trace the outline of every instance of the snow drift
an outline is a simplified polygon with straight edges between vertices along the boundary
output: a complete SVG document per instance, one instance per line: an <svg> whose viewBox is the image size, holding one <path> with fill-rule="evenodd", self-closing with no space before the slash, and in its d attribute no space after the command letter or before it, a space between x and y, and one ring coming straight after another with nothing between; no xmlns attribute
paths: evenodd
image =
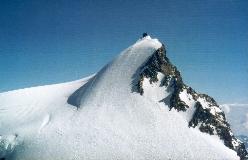
<svg viewBox="0 0 248 160"><path fill-rule="evenodd" d="M199 94L183 83L180 75L175 66L171 64L165 54L165 47L157 40L146 36L125 50L96 74L84 79L67 83L37 87L1 93L0 98L0 142L4 141L6 146L11 146L10 150L0 144L0 158L24 160L31 159L43 160L48 159L54 160L69 159L139 159L171 159L175 160L188 159L246 159L247 153L244 148L243 143L234 137L225 118L224 114L213 99L207 95ZM15 135L11 140L7 141L8 135Z"/></svg>

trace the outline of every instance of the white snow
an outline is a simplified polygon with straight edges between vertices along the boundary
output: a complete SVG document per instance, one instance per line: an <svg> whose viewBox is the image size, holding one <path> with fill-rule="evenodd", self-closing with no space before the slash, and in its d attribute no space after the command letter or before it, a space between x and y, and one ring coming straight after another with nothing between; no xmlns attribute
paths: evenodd
<svg viewBox="0 0 248 160"><path fill-rule="evenodd" d="M179 98L186 103L186 105L190 106L189 107L186 112L181 112L179 113L185 115L188 122L191 120L195 111L195 107L194 107L196 102L195 101L192 96L193 95L188 94L186 89L182 89L184 90L181 92L180 91Z"/></svg>
<svg viewBox="0 0 248 160"><path fill-rule="evenodd" d="M43 128L47 125L48 125L48 124L50 120L50 116L48 113L44 118L42 123L39 129L39 132L41 132Z"/></svg>
<svg viewBox="0 0 248 160"><path fill-rule="evenodd" d="M158 72L157 79L158 77L158 81L157 82L153 82L151 85L150 80L150 78L144 78L143 83L144 97L146 97L147 98L158 102L161 101L166 97L170 95L171 91L168 89L167 91L166 88L163 86L161 86L161 81L163 80L164 76L162 73Z"/></svg>
<svg viewBox="0 0 248 160"><path fill-rule="evenodd" d="M204 109L210 109L210 113L214 115L217 113L223 112L222 111L219 107L215 106L208 107L210 106L209 102L207 102L205 98L202 98L200 97L196 100L199 101Z"/></svg>
<svg viewBox="0 0 248 160"><path fill-rule="evenodd" d="M158 101L165 96L170 96L157 84L150 86L145 81L145 90L152 93L145 93L145 97L131 91L132 83L135 78L135 74L138 69L156 49L162 46L158 40L147 37L138 41L132 46L122 52L119 56L106 66L92 78L88 78L77 81L62 84L38 87L8 92L0 94L0 135L13 135L17 134L20 141L8 158L15 160L39 159L40 160L66 160L71 159L75 160L88 159L133 159L137 160L154 159L171 159L175 160L192 159L220 159L231 160L238 159L235 151L228 149L218 138L200 132L199 130L188 127L188 122L185 117L174 110L169 111L168 106ZM77 98L80 100L80 108L67 104L67 98L80 87L80 93ZM160 74L158 78L163 78Z"/></svg>

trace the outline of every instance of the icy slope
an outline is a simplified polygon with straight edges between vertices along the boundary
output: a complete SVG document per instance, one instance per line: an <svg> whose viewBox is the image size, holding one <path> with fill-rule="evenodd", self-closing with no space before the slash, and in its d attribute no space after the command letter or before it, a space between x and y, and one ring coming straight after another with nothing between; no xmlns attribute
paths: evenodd
<svg viewBox="0 0 248 160"><path fill-rule="evenodd" d="M236 152L225 146L223 142L218 136L200 132L198 128L189 127L188 124L193 115L195 109L192 107L185 112L179 112L175 109L170 109L170 99L173 95L175 88L169 86L165 88L160 82L165 76L161 73L156 76L159 81L150 83L149 79L142 80L143 95L135 91L136 84L139 83L139 70L162 44L156 39L151 39L148 35L125 50L117 57L94 76L86 79L69 83L33 88L8 92L0 94L0 140L1 144L0 156L10 159L26 160L31 159L44 160L79 159L135 159L139 160L146 159L171 159L175 160L190 159L222 159L229 160L239 159ZM180 96L181 101L187 101L188 105L195 102L188 100L189 94L182 94Z"/></svg>

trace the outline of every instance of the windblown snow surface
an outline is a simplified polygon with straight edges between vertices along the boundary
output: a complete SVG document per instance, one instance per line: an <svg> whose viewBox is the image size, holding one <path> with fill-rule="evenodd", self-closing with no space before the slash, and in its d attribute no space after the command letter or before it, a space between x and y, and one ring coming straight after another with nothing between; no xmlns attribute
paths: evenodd
<svg viewBox="0 0 248 160"><path fill-rule="evenodd" d="M167 159L180 160L187 159L232 160L239 159L234 151L226 147L220 139L216 136L211 136L201 132L196 128L189 128L188 125L189 120L188 116L192 114L190 108L187 113L182 113L175 110L169 111L169 107L164 102L159 102L162 98L170 96L170 90L163 91L158 84L150 84L144 80L144 96L131 91L132 85L136 70L162 45L157 39L151 39L148 35L125 50L110 63L96 74L90 77L80 80L72 82L24 89L2 93L0 95L0 157L16 160L72 160L121 159L125 160L130 159L140 160L161 159ZM68 100L79 107L76 107L67 103L68 97L74 93L77 93ZM181 98L189 99L187 96L182 94Z"/></svg>

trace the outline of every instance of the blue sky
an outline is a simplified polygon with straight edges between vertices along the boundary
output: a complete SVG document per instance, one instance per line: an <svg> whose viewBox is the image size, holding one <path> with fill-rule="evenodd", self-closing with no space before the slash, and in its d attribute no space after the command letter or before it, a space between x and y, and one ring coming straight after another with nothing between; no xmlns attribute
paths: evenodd
<svg viewBox="0 0 248 160"><path fill-rule="evenodd" d="M248 1L230 0L212 0L202 1L194 0L190 1L178 0L158 0L150 1L146 0L128 1L120 0L110 1L100 0L96 1L88 0L36 0L0 0L0 92L34 86L75 80L91 74L97 71L121 51L136 41L143 32L148 32L152 37L156 37L166 44L169 57L182 73L185 82L198 91L212 95L219 103L248 103L248 98L248 27Z"/></svg>

